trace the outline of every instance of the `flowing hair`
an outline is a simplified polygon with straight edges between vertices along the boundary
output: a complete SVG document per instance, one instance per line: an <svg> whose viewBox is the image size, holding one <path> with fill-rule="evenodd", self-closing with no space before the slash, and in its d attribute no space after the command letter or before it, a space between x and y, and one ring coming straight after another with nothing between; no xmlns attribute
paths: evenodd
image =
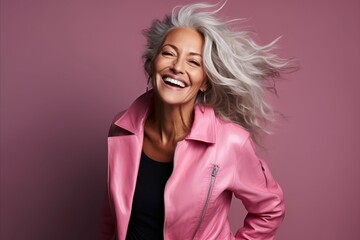
<svg viewBox="0 0 360 240"><path fill-rule="evenodd" d="M215 16L224 6L226 2L219 4L213 4L199 3L175 7L170 16L165 16L164 20L155 20L150 28L143 32L147 40L147 47L143 56L145 70L150 76L153 69L153 63L168 32L173 29L182 27L195 29L204 36L203 63L207 78L207 89L205 93L199 93L197 104L205 104L212 107L217 115L224 119L238 123L248 131L255 142L259 144L259 138L265 133L269 133L268 124L274 120L277 112L270 106L265 97L266 89L276 94L274 79L279 78L281 73L296 68L293 60L281 58L272 52L278 39L266 45L260 45L254 42L248 31L242 30L236 31L231 28L242 19L223 20Z"/></svg>

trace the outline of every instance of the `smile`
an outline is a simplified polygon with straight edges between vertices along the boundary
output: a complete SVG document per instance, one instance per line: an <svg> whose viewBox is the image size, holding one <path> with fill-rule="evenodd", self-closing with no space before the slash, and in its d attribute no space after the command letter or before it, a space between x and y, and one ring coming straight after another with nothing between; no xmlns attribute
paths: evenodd
<svg viewBox="0 0 360 240"><path fill-rule="evenodd" d="M184 82L168 77L164 77L166 78L163 78L164 82L167 84L178 87L183 88L187 87L186 86Z"/></svg>

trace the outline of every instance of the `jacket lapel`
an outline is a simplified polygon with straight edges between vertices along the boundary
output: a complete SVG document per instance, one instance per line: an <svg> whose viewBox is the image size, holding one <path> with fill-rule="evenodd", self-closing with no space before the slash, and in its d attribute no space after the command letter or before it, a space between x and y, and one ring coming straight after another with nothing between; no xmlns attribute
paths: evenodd
<svg viewBox="0 0 360 240"><path fill-rule="evenodd" d="M144 124L150 108L152 92L148 92L139 98L124 112L117 117L111 127L108 139L108 161L109 167L108 180L110 195L113 199L115 212L118 219L117 226L118 232L120 239L125 239L132 206L132 202L136 184L138 170L139 168L144 131Z"/></svg>

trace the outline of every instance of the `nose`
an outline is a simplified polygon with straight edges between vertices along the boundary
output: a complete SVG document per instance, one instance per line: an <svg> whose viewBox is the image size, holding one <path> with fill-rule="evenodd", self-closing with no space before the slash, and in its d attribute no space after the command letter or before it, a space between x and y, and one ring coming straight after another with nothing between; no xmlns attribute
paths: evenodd
<svg viewBox="0 0 360 240"><path fill-rule="evenodd" d="M180 74L184 73L184 69L182 68L184 68L183 63L180 59L178 59L174 61L171 67L171 69L174 73L179 74Z"/></svg>

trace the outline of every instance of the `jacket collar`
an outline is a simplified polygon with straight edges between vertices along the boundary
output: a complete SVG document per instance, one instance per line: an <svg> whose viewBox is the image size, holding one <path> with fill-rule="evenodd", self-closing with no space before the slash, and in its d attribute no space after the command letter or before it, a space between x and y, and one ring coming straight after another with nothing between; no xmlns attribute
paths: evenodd
<svg viewBox="0 0 360 240"><path fill-rule="evenodd" d="M145 121L147 117L151 111L154 92L152 90L145 93L135 100L131 105L114 123L116 125L136 135L143 134ZM214 111L211 107L201 106L196 103L194 111L194 120L193 125L189 134L185 139L188 140L193 140L200 141L208 143L216 143L216 130L215 132L216 119Z"/></svg>

